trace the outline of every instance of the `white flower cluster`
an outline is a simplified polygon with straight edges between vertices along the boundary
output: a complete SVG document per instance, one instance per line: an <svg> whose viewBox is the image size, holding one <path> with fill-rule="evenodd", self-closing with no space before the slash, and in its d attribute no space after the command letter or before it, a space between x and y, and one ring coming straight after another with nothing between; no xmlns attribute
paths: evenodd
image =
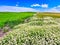
<svg viewBox="0 0 60 45"><path fill-rule="evenodd" d="M22 24L19 25L14 27L13 31L10 32L4 37L0 40L0 45L60 45L60 25L59 21L58 23L56 19L50 17L46 17L42 19L40 18L32 17L30 20L30 22ZM55 23L56 23L56 24L55 25ZM41 24L41 25L40 26L40 24Z"/></svg>

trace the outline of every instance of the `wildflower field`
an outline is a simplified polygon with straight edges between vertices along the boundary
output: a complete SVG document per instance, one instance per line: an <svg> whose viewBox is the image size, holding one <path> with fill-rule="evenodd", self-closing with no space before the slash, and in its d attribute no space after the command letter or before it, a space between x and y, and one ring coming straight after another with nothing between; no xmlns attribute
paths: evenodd
<svg viewBox="0 0 60 45"><path fill-rule="evenodd" d="M50 16L50 14L49 12L49 16L39 17L41 16L40 12L38 16L38 14L34 14L32 17L28 18L30 20L24 19L28 22L25 22L22 24L17 25L13 27L12 31L6 33L8 34L4 35L1 39L0 37L0 45L60 45L60 18L56 17L54 17ZM53 15L55 15L54 13ZM44 13L44 15L45 15L45 14ZM57 14L56 15L57 17ZM59 13L59 15L60 15L60 14Z"/></svg>

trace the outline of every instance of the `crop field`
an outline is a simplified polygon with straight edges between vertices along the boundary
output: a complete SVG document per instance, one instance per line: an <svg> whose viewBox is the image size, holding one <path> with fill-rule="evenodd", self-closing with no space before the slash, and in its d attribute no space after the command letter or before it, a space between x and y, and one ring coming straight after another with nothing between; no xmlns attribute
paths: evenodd
<svg viewBox="0 0 60 45"><path fill-rule="evenodd" d="M47 12L43 12L45 13L37 13L38 16L36 17L47 17L45 16L49 17L47 16L55 18L60 18L60 13L55 13L49 12L51 13Z"/></svg>
<svg viewBox="0 0 60 45"><path fill-rule="evenodd" d="M60 14L59 13L27 13L27 15L30 14L33 14L29 16L26 16L26 17L28 17L28 18L24 18L27 22L24 22L23 24L22 23L21 24L15 25L13 28L12 31L6 33L6 35L4 35L2 38L0 38L0 45L60 45ZM17 15L16 15L16 18L13 19L17 19ZM26 14L26 12L24 13L24 15ZM25 17L25 16L22 16L22 17ZM27 19L29 19L28 21ZM18 17L20 17L18 16ZM20 14L20 13L19 13ZM30 16L31 16L31 17Z"/></svg>
<svg viewBox="0 0 60 45"><path fill-rule="evenodd" d="M14 27L12 26L16 25L20 23L24 23L23 22L26 18L30 17L35 13L31 12L0 12L0 27L2 27L8 24L9 26Z"/></svg>

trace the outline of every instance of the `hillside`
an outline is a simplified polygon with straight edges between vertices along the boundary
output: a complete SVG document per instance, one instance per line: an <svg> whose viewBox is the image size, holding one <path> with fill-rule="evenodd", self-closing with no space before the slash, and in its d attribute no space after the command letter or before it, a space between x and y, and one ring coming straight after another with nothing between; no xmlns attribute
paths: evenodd
<svg viewBox="0 0 60 45"><path fill-rule="evenodd" d="M55 18L50 16L38 17L41 15L39 14L40 15L35 15L27 19L30 19L28 20L26 19L27 22L23 23L25 24L20 24L16 26L14 26L13 30L12 28L13 31L8 32L7 35L6 35L0 40L0 44L3 45L60 45L60 18L55 17Z"/></svg>

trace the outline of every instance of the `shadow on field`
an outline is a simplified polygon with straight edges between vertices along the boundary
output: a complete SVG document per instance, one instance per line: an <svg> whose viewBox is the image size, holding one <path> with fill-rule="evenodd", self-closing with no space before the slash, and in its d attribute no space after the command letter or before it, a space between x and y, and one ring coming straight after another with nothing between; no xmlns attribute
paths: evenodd
<svg viewBox="0 0 60 45"><path fill-rule="evenodd" d="M5 22L5 26L10 26L8 27L12 28L16 25L21 24L19 23L24 23L24 21L16 20L12 21L9 21Z"/></svg>

